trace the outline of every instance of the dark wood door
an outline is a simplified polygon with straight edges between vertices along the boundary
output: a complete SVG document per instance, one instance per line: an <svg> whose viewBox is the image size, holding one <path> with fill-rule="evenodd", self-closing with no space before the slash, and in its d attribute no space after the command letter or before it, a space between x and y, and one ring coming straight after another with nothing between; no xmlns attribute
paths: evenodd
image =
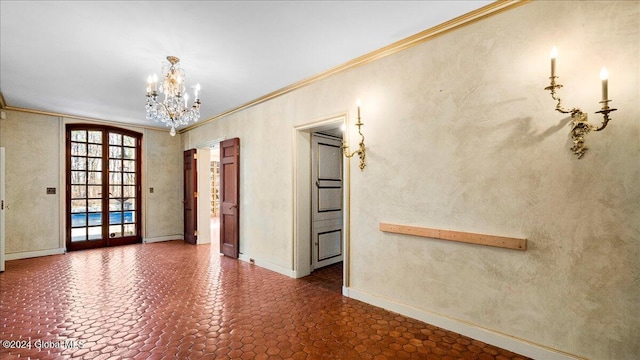
<svg viewBox="0 0 640 360"><path fill-rule="evenodd" d="M184 240L191 244L196 244L197 240L197 149L192 149L184 152L184 236Z"/></svg>
<svg viewBox="0 0 640 360"><path fill-rule="evenodd" d="M239 252L239 218L240 214L239 209L239 138L234 138L221 142L220 147L220 173L221 181L220 185L221 191L221 212L220 235L220 248L222 253L226 256L234 258L238 258Z"/></svg>

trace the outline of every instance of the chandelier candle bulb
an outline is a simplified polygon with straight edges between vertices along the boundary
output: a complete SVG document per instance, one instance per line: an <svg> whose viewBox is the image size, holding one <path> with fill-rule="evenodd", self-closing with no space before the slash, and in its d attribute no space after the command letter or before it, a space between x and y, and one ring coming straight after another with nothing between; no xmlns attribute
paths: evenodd
<svg viewBox="0 0 640 360"><path fill-rule="evenodd" d="M147 79L147 95L150 95L151 91L152 82L152 78L150 75Z"/></svg>
<svg viewBox="0 0 640 360"><path fill-rule="evenodd" d="M360 119L360 112L361 102L359 98L357 101L357 118Z"/></svg>
<svg viewBox="0 0 640 360"><path fill-rule="evenodd" d="M603 67L600 73L600 77L602 81L602 101L607 101L608 99L608 73L607 69ZM603 106L603 109L605 105L606 107L606 102Z"/></svg>
<svg viewBox="0 0 640 360"><path fill-rule="evenodd" d="M555 77L556 71L556 64L557 52L557 48L554 46L553 45L551 52L551 77Z"/></svg>

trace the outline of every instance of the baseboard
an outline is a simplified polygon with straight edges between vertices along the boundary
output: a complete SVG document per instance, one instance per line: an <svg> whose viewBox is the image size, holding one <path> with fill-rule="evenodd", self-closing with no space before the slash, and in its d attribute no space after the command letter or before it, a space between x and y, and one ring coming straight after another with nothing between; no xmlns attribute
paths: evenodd
<svg viewBox="0 0 640 360"><path fill-rule="evenodd" d="M178 234L180 235L174 235L158 237L146 238L143 239L143 243L148 243L161 242L175 240L184 240L184 238L183 234Z"/></svg>
<svg viewBox="0 0 640 360"><path fill-rule="evenodd" d="M311 271L308 269L304 269L306 270L293 270L293 277L297 279L307 276L311 274Z"/></svg>
<svg viewBox="0 0 640 360"><path fill-rule="evenodd" d="M283 267L279 265L253 258L247 255L243 254L239 254L239 260L249 263L253 263L257 266L276 272L289 277L294 278L296 274L294 270Z"/></svg>
<svg viewBox="0 0 640 360"><path fill-rule="evenodd" d="M343 295L408 317L413 318L438 327L487 343L534 359L555 360L574 360L582 358L552 349L520 339L479 327L475 325L423 310L419 309L384 298L351 288L343 287Z"/></svg>
<svg viewBox="0 0 640 360"><path fill-rule="evenodd" d="M6 261L22 259L38 257L44 256L64 254L66 253L66 248L56 248L52 249L33 251L15 253L5 254L5 259Z"/></svg>

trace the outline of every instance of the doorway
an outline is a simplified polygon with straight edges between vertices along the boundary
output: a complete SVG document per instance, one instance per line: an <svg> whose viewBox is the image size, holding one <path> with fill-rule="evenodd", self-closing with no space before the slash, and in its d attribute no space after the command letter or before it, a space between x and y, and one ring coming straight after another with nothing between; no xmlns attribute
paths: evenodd
<svg viewBox="0 0 640 360"><path fill-rule="evenodd" d="M211 145L209 149L209 181L211 190L209 218L210 220L210 228L212 252L220 253L219 244L220 246L220 147L218 142L217 144Z"/></svg>
<svg viewBox="0 0 640 360"><path fill-rule="evenodd" d="M339 131L347 121L347 114L342 114L293 128L294 172L294 220L294 277L300 278L311 274L314 269L312 256L315 245L313 239L312 193L317 186L312 177L312 146L314 133L322 133L338 139L349 134ZM342 220L342 229L338 232L331 232L333 250L325 253L325 255L331 252L335 255L338 251L335 247L338 239L342 260L341 273L343 292L348 287L349 263L349 176L348 161L341 161L342 186L341 197L342 210L340 216ZM341 149L334 147L334 151L338 150L341 157ZM321 186L328 184L325 182L320 182ZM335 256L329 256L336 260ZM331 268L328 265L325 269Z"/></svg>

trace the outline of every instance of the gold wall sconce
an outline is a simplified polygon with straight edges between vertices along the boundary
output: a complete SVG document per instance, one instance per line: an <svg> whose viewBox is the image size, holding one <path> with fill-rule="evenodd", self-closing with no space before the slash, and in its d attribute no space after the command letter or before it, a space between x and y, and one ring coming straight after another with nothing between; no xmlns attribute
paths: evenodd
<svg viewBox="0 0 640 360"><path fill-rule="evenodd" d="M361 137L358 149L349 155L349 147L346 143L346 139L343 139L343 143L342 148L344 156L350 158L357 154L359 156L360 162L359 167L361 171L365 169L366 163L365 164L366 153L364 141L364 137L361 131L363 124L361 121L360 110L361 104L359 99L357 102L357 122L355 125L357 126L359 135Z"/></svg>
<svg viewBox="0 0 640 360"><path fill-rule="evenodd" d="M608 90L608 73L606 69L602 68L600 75L602 82L602 93L601 110L596 112L603 115L604 121L600 126L596 126L588 122L587 115L579 108L573 108L569 110L562 107L561 100L556 93L556 89L562 88L562 85L556 82L556 66L557 50L554 45L551 52L551 68L550 85L544 89L549 90L553 99L557 101L556 111L565 114L571 114L571 134L573 141L573 146L570 148L579 159L582 157L588 148L584 145L584 136L593 130L600 131L604 129L610 120L609 113L618 110L609 107Z"/></svg>

